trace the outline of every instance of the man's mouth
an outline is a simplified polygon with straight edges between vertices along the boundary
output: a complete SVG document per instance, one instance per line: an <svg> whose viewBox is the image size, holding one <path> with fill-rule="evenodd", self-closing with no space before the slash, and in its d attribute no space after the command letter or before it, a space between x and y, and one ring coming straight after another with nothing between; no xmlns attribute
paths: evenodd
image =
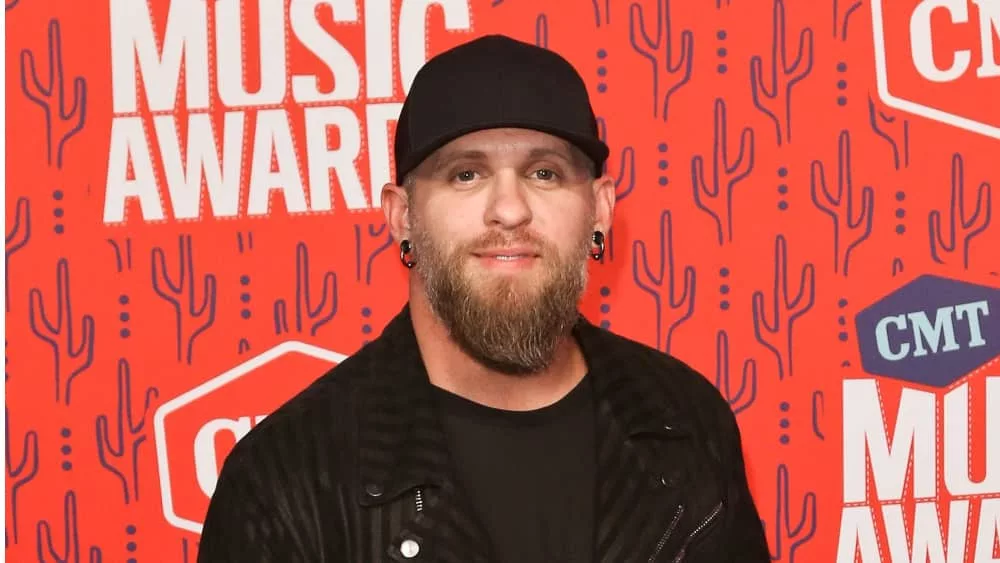
<svg viewBox="0 0 1000 563"><path fill-rule="evenodd" d="M538 253L529 249L499 249L476 252L472 254L482 262L489 264L525 265L534 262L535 259L540 257Z"/></svg>

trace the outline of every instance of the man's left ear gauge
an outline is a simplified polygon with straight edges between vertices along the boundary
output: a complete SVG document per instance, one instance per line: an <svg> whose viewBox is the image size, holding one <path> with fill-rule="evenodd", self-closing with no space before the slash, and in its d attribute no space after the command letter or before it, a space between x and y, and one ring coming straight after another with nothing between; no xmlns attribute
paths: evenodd
<svg viewBox="0 0 1000 563"><path fill-rule="evenodd" d="M593 244L597 246L597 249L591 251L591 257L596 261L602 260L605 250L605 237L602 231L594 231L592 238Z"/></svg>
<svg viewBox="0 0 1000 563"><path fill-rule="evenodd" d="M416 264L413 260L408 257L412 250L412 245L408 239L404 239L400 244L400 261L408 268L412 268Z"/></svg>

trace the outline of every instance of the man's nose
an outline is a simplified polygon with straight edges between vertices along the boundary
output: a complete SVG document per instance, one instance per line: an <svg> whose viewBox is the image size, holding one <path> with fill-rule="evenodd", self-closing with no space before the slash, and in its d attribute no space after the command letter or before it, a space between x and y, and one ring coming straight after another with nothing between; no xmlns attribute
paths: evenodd
<svg viewBox="0 0 1000 563"><path fill-rule="evenodd" d="M505 228L514 228L530 222L532 215L532 211L526 196L526 188L516 171L504 170L494 176L494 181L490 189L490 194L484 218L487 225L493 225Z"/></svg>

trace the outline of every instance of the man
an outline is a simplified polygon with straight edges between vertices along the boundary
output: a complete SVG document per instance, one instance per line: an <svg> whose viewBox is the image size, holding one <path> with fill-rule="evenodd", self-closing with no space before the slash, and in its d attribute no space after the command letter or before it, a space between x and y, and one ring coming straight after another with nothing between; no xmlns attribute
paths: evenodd
<svg viewBox="0 0 1000 563"><path fill-rule="evenodd" d="M396 181L383 189L382 208L410 275L409 303L377 338L277 410L238 443L225 462L204 524L198 562L354 562L401 561L531 563L616 563L638 561L766 562L770 559L762 525L747 486L739 432L729 406L707 380L677 359L594 326L577 313L590 258L601 259L614 205L614 182L600 173L609 150L600 139L584 83L573 67L556 53L500 36L487 36L430 59L416 76L399 118L395 142Z"/></svg>

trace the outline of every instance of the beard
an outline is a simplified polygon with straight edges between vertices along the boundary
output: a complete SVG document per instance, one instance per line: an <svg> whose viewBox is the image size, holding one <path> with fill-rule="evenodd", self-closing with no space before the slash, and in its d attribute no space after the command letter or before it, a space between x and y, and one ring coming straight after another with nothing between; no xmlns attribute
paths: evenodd
<svg viewBox="0 0 1000 563"><path fill-rule="evenodd" d="M551 363L560 340L567 334L578 319L578 305L587 283L587 263L591 242L589 230L566 256L561 256L557 248L524 229L510 232L492 231L474 240L458 245L449 252L422 226L411 220L411 238L414 244L415 270L424 282L426 294L432 310L448 330L452 339L464 352L487 368L510 375L527 375L539 372ZM465 265L475 250L509 246L523 244L539 250L541 272L533 271L524 275L475 275L465 273Z"/></svg>

